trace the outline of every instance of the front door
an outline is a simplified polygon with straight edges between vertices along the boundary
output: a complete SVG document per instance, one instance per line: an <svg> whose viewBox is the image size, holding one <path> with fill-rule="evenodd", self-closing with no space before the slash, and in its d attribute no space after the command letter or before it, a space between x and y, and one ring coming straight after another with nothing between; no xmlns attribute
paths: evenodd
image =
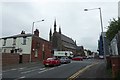
<svg viewBox="0 0 120 80"><path fill-rule="evenodd" d="M22 55L19 55L19 63L22 63Z"/></svg>

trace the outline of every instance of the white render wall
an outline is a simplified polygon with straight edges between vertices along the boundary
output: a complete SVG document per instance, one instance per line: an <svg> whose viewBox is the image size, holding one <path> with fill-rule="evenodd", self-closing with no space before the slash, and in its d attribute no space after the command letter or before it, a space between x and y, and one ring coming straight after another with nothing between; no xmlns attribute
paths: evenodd
<svg viewBox="0 0 120 80"><path fill-rule="evenodd" d="M17 37L16 39L16 43L15 47L16 49L21 48L22 50L22 54L30 54L31 52L31 45L32 37L26 37L26 45L23 45L23 37ZM13 38L7 38L6 40L6 44L7 45L3 46L2 52L4 52L4 49L6 49L6 52L10 53L10 51L12 48L3 48L6 47L13 47ZM4 39L2 39L2 46L4 43Z"/></svg>

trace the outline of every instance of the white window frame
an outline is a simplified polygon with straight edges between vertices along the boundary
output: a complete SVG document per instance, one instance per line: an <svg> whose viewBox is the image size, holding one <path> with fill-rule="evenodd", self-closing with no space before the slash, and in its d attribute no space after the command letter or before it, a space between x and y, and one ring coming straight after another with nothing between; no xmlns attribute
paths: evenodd
<svg viewBox="0 0 120 80"><path fill-rule="evenodd" d="M23 45L26 45L26 37L23 37Z"/></svg>
<svg viewBox="0 0 120 80"><path fill-rule="evenodd" d="M4 46L6 46L6 39L4 39L3 47Z"/></svg>

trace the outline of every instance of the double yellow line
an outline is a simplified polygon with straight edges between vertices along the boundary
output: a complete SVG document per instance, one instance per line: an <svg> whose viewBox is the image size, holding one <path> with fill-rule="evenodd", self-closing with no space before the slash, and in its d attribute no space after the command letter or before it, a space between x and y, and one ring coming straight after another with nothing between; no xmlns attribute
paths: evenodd
<svg viewBox="0 0 120 80"><path fill-rule="evenodd" d="M67 80L74 80L78 77L79 77L80 74L85 71L89 68L99 63L97 62L98 63L94 63L90 65L89 65L82 69L77 72L68 78Z"/></svg>

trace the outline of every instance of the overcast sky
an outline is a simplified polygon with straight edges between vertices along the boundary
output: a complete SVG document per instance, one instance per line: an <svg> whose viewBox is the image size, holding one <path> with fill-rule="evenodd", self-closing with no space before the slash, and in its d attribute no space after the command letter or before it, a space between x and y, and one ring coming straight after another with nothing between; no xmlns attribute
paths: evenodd
<svg viewBox="0 0 120 80"><path fill-rule="evenodd" d="M34 29L38 28L40 32L40 37L44 38L44 39L48 40L49 36L49 31L51 27L53 32L54 25L54 21L56 17L57 25L57 30L58 30L60 25L62 33L63 34L77 41L77 45L82 45L85 47L83 48L89 49L93 51L97 51L97 47L99 36L101 32L100 22L99 11L98 9L94 10L86 11L83 10L86 8L90 9L95 8L99 8L100 6L102 10L103 26L106 27L110 24L109 23L110 19L117 18L118 16L118 1L110 0L103 2L105 1L95 0L97 1L92 0L92 1L85 0L84 2L79 0L57 0L59 1L51 0L36 0L33 2L34 1L28 2L29 1L23 2L7 2L7 1L2 3L2 37L6 36L17 35L15 34L20 34L23 29L26 33L31 33L32 31L32 22L37 21L44 19L45 21L43 22L35 23ZM106 28L104 28L104 31L106 31Z"/></svg>

